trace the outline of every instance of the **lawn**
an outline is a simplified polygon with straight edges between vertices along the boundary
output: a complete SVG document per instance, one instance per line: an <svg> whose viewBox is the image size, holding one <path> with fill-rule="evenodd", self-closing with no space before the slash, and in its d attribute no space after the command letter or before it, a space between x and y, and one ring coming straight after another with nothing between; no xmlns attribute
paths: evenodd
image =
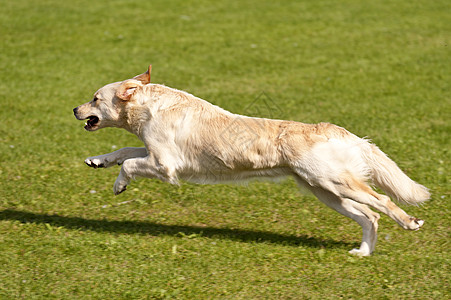
<svg viewBox="0 0 451 300"><path fill-rule="evenodd" d="M0 15L0 99L0 299L432 299L451 299L450 273L451 124L451 2L443 0L331 1L185 1L175 0L157 1L117 0L107 1L3 0ZM128 146L142 146L135 136L117 129L106 129L93 133L83 131L83 123L74 119L72 108L89 100L99 87L144 72L150 62L153 66L152 81L189 92L235 113L294 120L308 123L333 122L362 137L368 137L390 155L410 177L431 189L432 199L421 207L403 207L408 213L427 221L418 232L406 232L385 215L380 219L379 240L373 257L358 258L347 253L361 242L360 226L329 209L309 194L301 193L290 178L279 183L251 183L247 185L199 185L184 183L178 187L154 180L142 179L133 182L125 193L114 197L112 187L120 168L92 169L83 164L85 158Z"/></svg>

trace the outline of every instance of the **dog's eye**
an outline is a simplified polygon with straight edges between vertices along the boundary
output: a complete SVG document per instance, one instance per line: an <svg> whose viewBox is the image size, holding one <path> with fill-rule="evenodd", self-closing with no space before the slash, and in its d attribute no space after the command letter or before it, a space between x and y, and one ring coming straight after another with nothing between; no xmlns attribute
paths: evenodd
<svg viewBox="0 0 451 300"><path fill-rule="evenodd" d="M98 100L97 96L96 98L95 96L92 101L95 102Z"/></svg>

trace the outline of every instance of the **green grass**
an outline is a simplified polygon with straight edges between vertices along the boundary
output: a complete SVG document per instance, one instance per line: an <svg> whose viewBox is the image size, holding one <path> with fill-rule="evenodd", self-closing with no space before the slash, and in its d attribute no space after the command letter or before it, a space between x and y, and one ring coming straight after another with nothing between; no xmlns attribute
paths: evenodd
<svg viewBox="0 0 451 300"><path fill-rule="evenodd" d="M451 178L449 170L451 153L451 4L446 0L396 1L238 1L234 2L192 1L96 1L17 0L2 2L0 16L1 51L0 94L0 298L9 299L304 299L450 299L450 216ZM311 196L299 193L292 180L279 183L252 183L246 186L204 186L189 184L176 187L154 180L139 180L132 183L127 192L115 198L111 190L119 168L96 170L87 168L82 162L86 157L111 151L113 147L140 146L140 140L124 131L108 129L89 134L72 115L72 108L89 100L96 89L107 83L124 79L143 72L151 62L153 66L152 81L187 91L236 113L261 112L281 118L313 123L324 121L338 124L361 136L369 137L394 159L408 175L431 189L433 198L422 207L404 207L408 213L427 220L423 229L417 232L404 231L385 215L380 222L379 241L374 255L365 259L351 256L346 252L360 243L360 228L356 223L328 209ZM279 109L268 111L261 101L249 107L263 91L268 103Z"/></svg>

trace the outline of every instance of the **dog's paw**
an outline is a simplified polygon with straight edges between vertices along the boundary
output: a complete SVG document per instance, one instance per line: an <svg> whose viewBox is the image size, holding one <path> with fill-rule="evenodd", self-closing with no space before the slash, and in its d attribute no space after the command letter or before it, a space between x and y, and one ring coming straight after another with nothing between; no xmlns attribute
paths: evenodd
<svg viewBox="0 0 451 300"><path fill-rule="evenodd" d="M127 186L122 186L124 187L120 187L116 188L116 187L113 189L114 193L116 196L123 192L127 189Z"/></svg>
<svg viewBox="0 0 451 300"><path fill-rule="evenodd" d="M84 161L86 165L90 166L88 167L99 168L105 168L106 166L104 162L101 159L93 157L94 158L88 158Z"/></svg>
<svg viewBox="0 0 451 300"><path fill-rule="evenodd" d="M118 195L126 190L128 183L128 181L123 179L121 176L122 175L119 175L114 184L113 191L115 195Z"/></svg>
<svg viewBox="0 0 451 300"><path fill-rule="evenodd" d="M411 224L409 225L411 225L408 229L416 231L420 229L424 224L424 220L423 220L413 217L410 218Z"/></svg>
<svg viewBox="0 0 451 300"><path fill-rule="evenodd" d="M353 255L360 256L369 256L372 254L368 251L364 251L360 249L355 248L355 249L350 250L349 253Z"/></svg>
<svg viewBox="0 0 451 300"><path fill-rule="evenodd" d="M117 159L113 152L108 154L100 155L98 156L88 157L85 161L86 164L91 167L96 168L107 168L116 165Z"/></svg>

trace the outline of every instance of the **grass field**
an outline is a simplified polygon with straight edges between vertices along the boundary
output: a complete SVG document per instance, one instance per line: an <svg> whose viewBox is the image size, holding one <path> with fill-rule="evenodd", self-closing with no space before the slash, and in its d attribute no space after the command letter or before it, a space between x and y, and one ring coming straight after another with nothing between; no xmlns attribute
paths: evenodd
<svg viewBox="0 0 451 300"><path fill-rule="evenodd" d="M446 299L451 299L450 275L451 119L451 2L446 0L331 1L158 1L15 0L1 1L0 22L0 98L0 299ZM373 256L361 259L346 252L360 244L360 226L324 206L312 196L299 193L293 180L276 183L251 183L246 186L202 186L187 183L177 187L154 180L135 180L124 194L115 197L111 190L119 168L92 170L82 163L86 157L109 152L116 148L141 145L139 139L124 131L109 128L93 133L83 131L83 123L74 119L71 109L89 100L100 86L144 72L149 64L153 64L152 81L189 92L233 112L295 120L308 123L333 122L361 136L369 137L394 159L409 176L431 189L432 199L422 207L402 207L409 213L427 221L419 232L406 232L385 215L381 217L378 244Z"/></svg>

